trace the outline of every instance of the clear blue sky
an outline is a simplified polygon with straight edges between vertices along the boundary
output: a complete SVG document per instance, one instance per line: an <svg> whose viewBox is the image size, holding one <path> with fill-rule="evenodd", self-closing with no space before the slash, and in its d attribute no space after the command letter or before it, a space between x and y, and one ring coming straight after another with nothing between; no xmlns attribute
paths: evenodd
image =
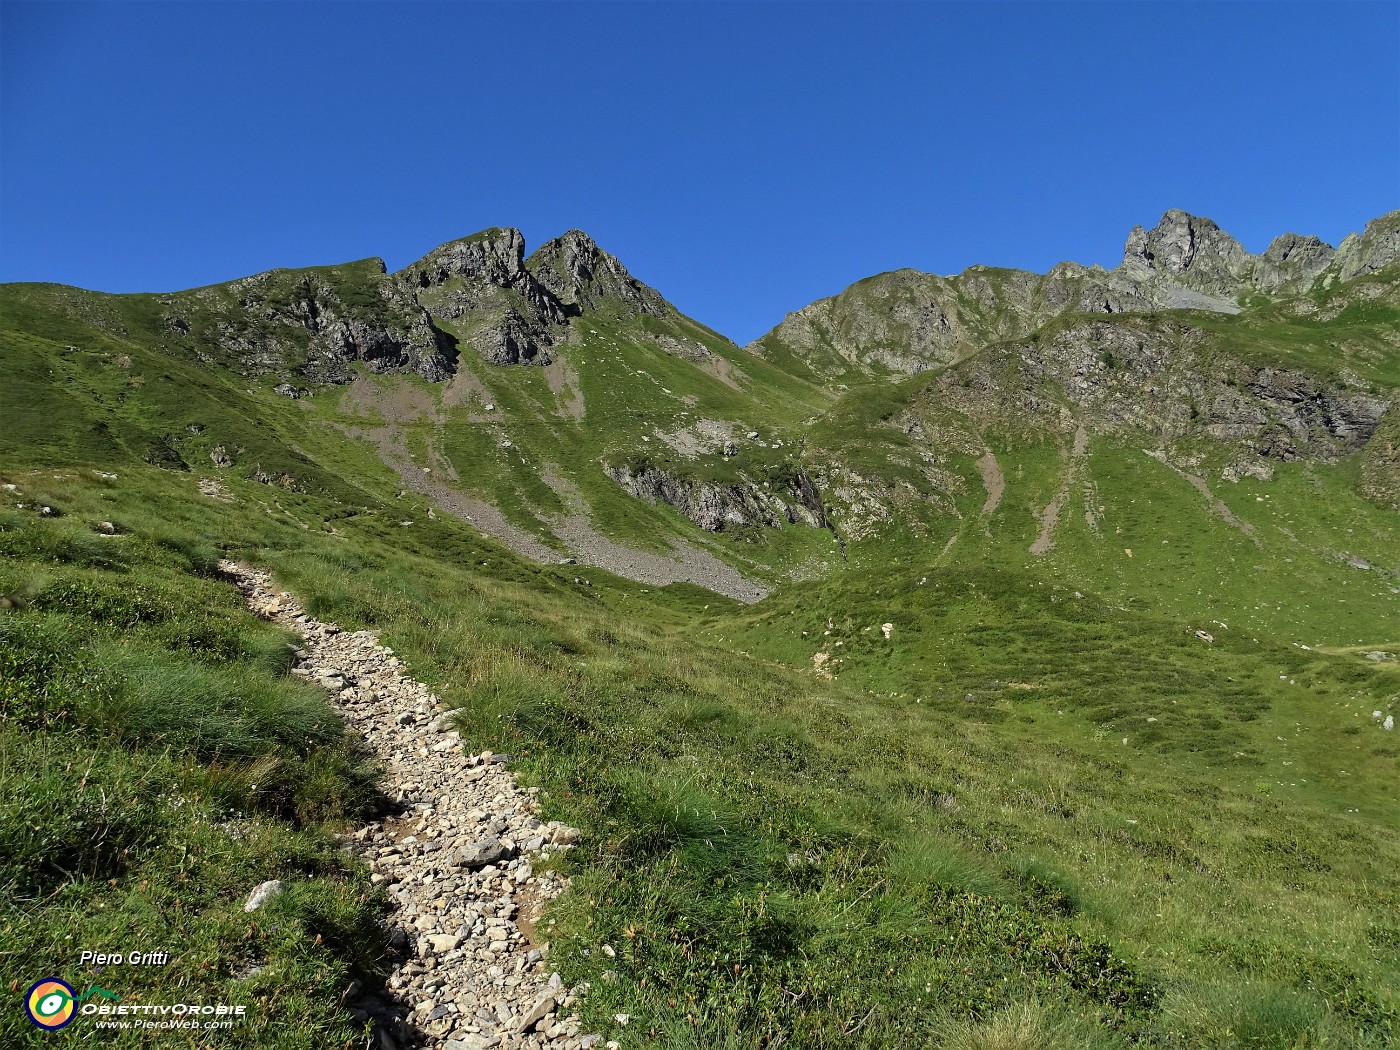
<svg viewBox="0 0 1400 1050"><path fill-rule="evenodd" d="M582 228L685 311L744 343L805 304L872 273L908 266L947 274L977 262L1043 270L1062 258L1116 266L1127 230L1175 206L1212 217L1255 252L1283 230L1317 234L1332 243L1400 202L1400 3L1281 4L593 3L0 4L0 280L52 280L111 291L173 290L269 269L380 256L397 269L442 242L494 225L520 227L531 247L572 227Z"/></svg>

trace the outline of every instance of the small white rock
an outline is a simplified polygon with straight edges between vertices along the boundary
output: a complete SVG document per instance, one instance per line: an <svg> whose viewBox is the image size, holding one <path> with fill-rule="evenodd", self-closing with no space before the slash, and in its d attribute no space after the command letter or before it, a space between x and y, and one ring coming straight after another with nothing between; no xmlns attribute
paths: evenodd
<svg viewBox="0 0 1400 1050"><path fill-rule="evenodd" d="M244 906L244 911L250 913L258 909L269 900L281 894L285 890L281 880L270 880L261 884L251 892Z"/></svg>

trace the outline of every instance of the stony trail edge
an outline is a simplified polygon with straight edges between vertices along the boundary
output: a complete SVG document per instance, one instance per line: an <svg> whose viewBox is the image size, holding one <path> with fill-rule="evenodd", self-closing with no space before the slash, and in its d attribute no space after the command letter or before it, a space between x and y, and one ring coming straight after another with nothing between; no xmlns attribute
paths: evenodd
<svg viewBox="0 0 1400 1050"><path fill-rule="evenodd" d="M415 1047L448 1050L518 1047L527 1050L602 1050L602 1036L581 1033L578 1019L568 1011L587 988L567 989L545 964L548 943L532 944L533 923L543 905L564 891L568 882L554 872L533 873L530 857L544 861L578 841L579 831L556 822L541 823L535 788L520 788L497 754L469 754L432 690L403 673L399 659L369 631L349 632L310 617L291 594L277 589L269 572L224 560L219 566L237 585L256 615L296 632L303 640L293 674L326 688L335 706L383 768L382 791L401 808L401 814L368 824L347 837L347 847L363 857L392 900L391 940L404 954L381 996L352 985L345 1000L356 1019L375 1022L375 1050Z"/></svg>

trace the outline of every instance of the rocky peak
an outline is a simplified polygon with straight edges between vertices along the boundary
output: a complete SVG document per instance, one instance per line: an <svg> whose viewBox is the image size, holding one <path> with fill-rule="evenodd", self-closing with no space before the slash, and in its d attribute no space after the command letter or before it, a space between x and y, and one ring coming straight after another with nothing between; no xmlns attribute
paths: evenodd
<svg viewBox="0 0 1400 1050"><path fill-rule="evenodd" d="M1284 233L1274 239L1264 253L1264 257L1280 264L1288 262L1305 262L1320 258L1328 261L1335 254L1335 250L1315 236L1305 236L1293 233Z"/></svg>
<svg viewBox="0 0 1400 1050"><path fill-rule="evenodd" d="M1125 246L1122 268L1131 278L1150 283L1165 280L1207 295L1225 297L1233 296L1251 268L1252 257L1240 244L1210 219L1191 215L1179 209L1172 209L1165 213L1155 228L1148 231L1137 225L1130 233Z"/></svg>
<svg viewBox="0 0 1400 1050"><path fill-rule="evenodd" d="M545 243L530 256L524 265L542 285L573 314L599 307L607 299L621 303L629 313L664 316L670 307L659 293L634 278L616 257L603 250L585 233L579 230L571 230L560 237Z"/></svg>
<svg viewBox="0 0 1400 1050"><path fill-rule="evenodd" d="M1336 278L1345 281L1374 272L1400 258L1400 210L1396 210L1369 221L1360 234L1353 233L1343 240L1335 254Z"/></svg>
<svg viewBox="0 0 1400 1050"><path fill-rule="evenodd" d="M1256 257L1252 281L1255 286L1266 291L1307 289L1328 265L1336 254L1333 248L1316 237L1285 233L1274 239L1261 257Z"/></svg>
<svg viewBox="0 0 1400 1050"><path fill-rule="evenodd" d="M671 309L659 293L634 279L618 259L599 248L588 235L575 229L545 244L526 260L523 235L516 229L495 228L442 245L393 276L437 320L451 323L479 353L494 364L545 364L551 360L551 349L565 339L570 319L608 303L633 316L640 314L663 316Z"/></svg>
<svg viewBox="0 0 1400 1050"><path fill-rule="evenodd" d="M1400 259L1400 210L1369 222L1363 233L1350 235L1336 251L1317 237L1288 233L1278 236L1260 256L1251 253L1210 219L1172 208L1149 230L1137 225L1128 236L1121 265L1112 270L1062 262L1045 275L976 266L946 278L910 270L870 277L794 313L748 348L760 357L785 348L818 373L833 377L846 371L911 373L942 365L992 340L1020 338L1052 318L1068 313L1121 314L1183 309L1238 313L1242 298L1259 292L1291 296L1376 271Z"/></svg>
<svg viewBox="0 0 1400 1050"><path fill-rule="evenodd" d="M549 349L556 340L556 328L565 323L568 312L558 299L538 281L524 264L524 237L514 228L492 228L477 234L442 245L394 275L394 279L439 321L456 324L467 342L488 360L495 364L549 363Z"/></svg>
<svg viewBox="0 0 1400 1050"><path fill-rule="evenodd" d="M524 266L524 238L518 230L511 228L491 228L480 233L443 244L403 270L401 274L418 287L425 288L443 284L456 276L470 281L479 279L501 287L509 287L519 283L526 274Z"/></svg>

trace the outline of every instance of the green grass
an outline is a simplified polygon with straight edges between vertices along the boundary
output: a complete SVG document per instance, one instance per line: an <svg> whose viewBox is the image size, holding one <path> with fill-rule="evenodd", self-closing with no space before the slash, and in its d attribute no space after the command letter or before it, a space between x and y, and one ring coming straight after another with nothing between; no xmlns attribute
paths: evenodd
<svg viewBox="0 0 1400 1050"><path fill-rule="evenodd" d="M368 813L377 795L373 774L319 691L288 680L288 636L254 620L231 587L210 574L215 550L162 520L138 498L122 507L123 536L93 533L91 511L105 511L116 486L85 471L87 483L46 476L24 490L67 511L57 520L15 510L0 513L0 591L21 596L25 606L0 618L0 974L23 988L50 973L104 984L129 1003L170 1001L171 996L250 1007L250 1020L237 1034L243 1045L314 1046L352 1044L356 1028L334 1004L352 975L371 981L385 973L385 942L375 920L385 907L362 868L342 853L330 833ZM169 969L126 969L101 976L76 964L83 951L169 950ZM281 878L291 890L254 921L241 910L249 889L269 878ZM27 1045L39 1035L15 1008L0 1018L7 1045ZM112 1035L113 1046L145 1045L140 1032ZM162 477L152 486L172 497Z"/></svg>
<svg viewBox="0 0 1400 1050"><path fill-rule="evenodd" d="M946 569L924 584L849 577L735 614L723 600L657 593L594 572L595 588L578 589L551 568L522 566L451 522L406 531L369 514L337 519L338 538L270 515L255 504L194 504L174 527L148 508L168 504L179 478L139 467L112 482L84 472L9 476L65 515L5 519L10 589L29 586L29 605L3 622L37 655L60 654L46 685L65 717L6 729L9 799L53 816L42 827L102 823L101 798L140 800L106 836L114 849L62 861L65 891L51 901L13 890L9 929L28 959L71 974L64 937L164 937L211 995L257 1005L269 1027L247 1030L244 1045L302 1045L270 1028L294 1020L312 1046L350 1038L333 1006L339 983L385 964L368 931L377 906L354 862L331 851L319 826L347 819L355 768L280 674L282 641L240 613L234 589L202 575L212 555L169 534L221 526L230 549L276 569L318 616L378 628L415 671L456 706L474 745L505 751L546 794L547 815L584 824L589 836L570 864L576 887L553 915L554 966L594 984L587 1021L662 1046L748 1045L781 1030L798 1045L941 1045L1025 1029L1052 1038L1228 1046L1224 1032L1248 1024L1262 1046L1293 1031L1332 1032L1338 1045L1383 1046L1396 1025L1385 901L1394 901L1394 750L1364 709L1386 702L1386 668L1237 639L1208 648L1176 622L1116 610L1030 576ZM205 690L203 734L113 750L93 734L123 727L92 693L67 702L91 662L119 689L141 674ZM241 893L274 874L307 884L273 935L253 942L270 969L243 981ZM77 658L61 633L95 621L140 659ZM829 615L848 661L832 683L802 672ZM284 695L278 716L255 731L221 722L219 697L237 695L254 715L259 696ZM261 790L270 754L311 797ZM168 608L184 596L209 622L173 625ZM323 496L289 494L298 519L332 506ZM98 515L128 529L115 539L90 534ZM94 796L60 772L90 768ZM1344 747L1350 779L1324 767ZM895 619L893 647L868 626ZM129 992L156 995L176 970ZM177 706L184 690L150 691ZM262 486L231 481L237 497Z"/></svg>
<svg viewBox="0 0 1400 1050"><path fill-rule="evenodd" d="M498 368L468 354L461 363L486 390L495 411L486 414L479 398L467 407L487 421L469 421L464 412L408 423L416 441L431 445L455 468L463 488L492 502L515 524L547 539L549 520L569 511L560 495L541 478L543 470L552 470L578 490L590 523L608 538L646 549L667 550L678 538L697 543L696 530L675 511L636 502L605 474L605 468L645 458L657 468L699 483L762 485L776 467L776 460L795 451L803 424L829 397L733 347L717 335L685 319L621 318L601 311L580 322L577 341L557 351L575 372L585 414L582 420L571 417L560 404L571 395L552 391L541 367ZM718 549L742 560L760 577L774 577L829 547L830 538L803 528L758 529L718 537ZM716 453L688 459L668 448L654 432L713 418L732 423L739 436L758 429L770 449L745 441L742 454L730 460ZM698 343L734 366L737 389L656 345L653 335ZM351 416L317 407L323 419L351 423ZM443 328L465 338L464 330L444 321ZM384 389L401 380L378 380Z"/></svg>
<svg viewBox="0 0 1400 1050"><path fill-rule="evenodd" d="M633 543L700 542L770 581L803 564L822 572L748 608L692 587L646 588L594 569L527 564L409 492L369 447L328 424L366 425L332 389L295 404L221 364L200 364L149 338L160 302L27 286L5 289L4 370L25 396L0 444L0 592L21 600L0 618L0 977L22 988L51 972L85 985L76 949L138 944L172 951L169 969L126 973L116 991L135 1002L180 992L249 1006L253 1017L221 1046L361 1046L363 1039L336 1002L351 977L372 983L391 965L366 871L334 839L377 805L372 772L320 695L288 677L288 637L251 617L214 566L225 555L267 566L320 618L374 629L452 707L472 747L506 752L555 817L587 831L565 864L574 887L544 919L554 968L592 984L583 1023L631 1045L857 1047L1384 1047L1400 1039L1396 739L1371 715L1400 703L1396 665L1365 660L1366 647L1396 648L1395 516L1358 496L1361 462L1281 464L1273 482L1218 482L1228 449L1187 442L1215 496L1255 530L1257 545L1129 434L1094 434L1045 557L1027 550L1067 473L1066 444L1021 420L937 403L940 375L825 390L780 354L760 362L692 323L589 315L564 354L578 374L587 415L569 418L540 370L465 362L498 407L488 425L457 415L403 421L418 463L436 451L519 524L536 527L563 505L538 475L547 462L577 486L599 531ZM601 468L640 454L696 480L760 483L798 465L819 476L842 528L855 512L837 468L860 474L886 514L837 556L828 533L799 527L702 536L672 511L628 499ZM1280 303L1209 324L1261 355L1275 336L1289 362L1318 364L1327 351ZM652 434L704 417L763 435L734 459L673 457ZM735 388L656 347L647 332L700 341L746 374ZM1007 490L986 520L976 459L992 448ZM277 876L291 888L253 922L240 908L249 888ZM1381 348L1388 320L1345 306L1339 321ZM18 1046L39 1038L10 1010L0 1032ZM385 391L406 383L435 404L437 387L376 376ZM199 477L218 479L228 502L200 494ZM837 660L831 680L813 670L818 650ZM235 453L234 467L213 467L214 445ZM1388 357L1363 378L1389 384Z"/></svg>

